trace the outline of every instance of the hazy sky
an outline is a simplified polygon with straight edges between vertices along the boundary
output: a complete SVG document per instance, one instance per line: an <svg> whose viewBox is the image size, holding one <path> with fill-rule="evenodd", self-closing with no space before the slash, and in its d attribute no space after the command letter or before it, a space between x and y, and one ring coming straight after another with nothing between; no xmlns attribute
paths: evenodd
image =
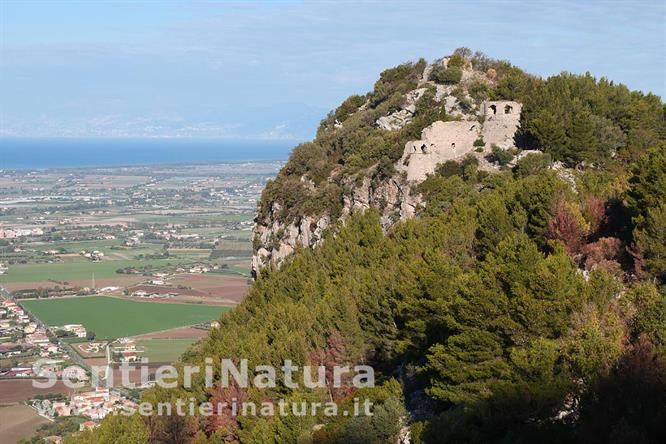
<svg viewBox="0 0 666 444"><path fill-rule="evenodd" d="M455 47L466 46L500 59L506 59L532 73L547 76L564 70L578 73L587 71L663 97L666 90L666 1L513 1L299 2L69 1L0 0L0 136L156 137L311 138L320 119L348 95L367 92L383 69L421 57L431 60L450 53Z"/></svg>

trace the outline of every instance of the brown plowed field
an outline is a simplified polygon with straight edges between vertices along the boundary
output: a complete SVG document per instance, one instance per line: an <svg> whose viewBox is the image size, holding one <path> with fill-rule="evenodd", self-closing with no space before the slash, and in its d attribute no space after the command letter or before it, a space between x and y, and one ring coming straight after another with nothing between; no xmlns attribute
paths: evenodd
<svg viewBox="0 0 666 444"><path fill-rule="evenodd" d="M18 404L7 406L0 406L0 442L14 443L24 438L29 439L34 435L40 425L50 422L48 420L40 416L31 408L26 405Z"/></svg>
<svg viewBox="0 0 666 444"><path fill-rule="evenodd" d="M247 278L234 276L218 275L212 274L192 275L180 275L170 280L170 284L175 285L181 285L201 291L212 297L227 300L237 304L244 298L248 291L250 286Z"/></svg>
<svg viewBox="0 0 666 444"><path fill-rule="evenodd" d="M32 380L28 379L2 379L0 382L0 403L12 403L26 400L36 395L42 395L50 393L63 393L68 394L77 390L66 387L61 381L56 382L53 388L45 389L36 388L32 386Z"/></svg>

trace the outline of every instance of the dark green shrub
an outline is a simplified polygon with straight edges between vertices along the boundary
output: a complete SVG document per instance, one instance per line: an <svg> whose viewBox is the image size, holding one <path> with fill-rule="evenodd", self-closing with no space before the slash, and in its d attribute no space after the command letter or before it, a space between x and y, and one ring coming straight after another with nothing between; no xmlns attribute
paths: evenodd
<svg viewBox="0 0 666 444"><path fill-rule="evenodd" d="M498 162L502 166L506 165L513 160L514 156L510 151L501 148L493 144L492 149L492 154L491 156L493 161Z"/></svg>
<svg viewBox="0 0 666 444"><path fill-rule="evenodd" d="M546 169L550 166L552 159L549 154L543 154L531 153L518 161L514 170L516 177L526 177L532 175L537 174Z"/></svg>
<svg viewBox="0 0 666 444"><path fill-rule="evenodd" d="M475 81L469 84L468 90L469 94L474 100L479 101L486 100L489 96L490 91L487 84L481 81Z"/></svg>
<svg viewBox="0 0 666 444"><path fill-rule="evenodd" d="M352 95L345 100L335 111L335 119L342 122L351 114L357 111L359 107L363 105L366 100L366 96Z"/></svg>
<svg viewBox="0 0 666 444"><path fill-rule="evenodd" d="M462 78L462 69L454 66L455 67L443 68L441 67L434 70L433 75L433 80L438 83L443 84L455 84L459 83Z"/></svg>
<svg viewBox="0 0 666 444"><path fill-rule="evenodd" d="M457 67L461 68L465 65L465 60L461 55L455 54L449 60L447 66L448 68Z"/></svg>

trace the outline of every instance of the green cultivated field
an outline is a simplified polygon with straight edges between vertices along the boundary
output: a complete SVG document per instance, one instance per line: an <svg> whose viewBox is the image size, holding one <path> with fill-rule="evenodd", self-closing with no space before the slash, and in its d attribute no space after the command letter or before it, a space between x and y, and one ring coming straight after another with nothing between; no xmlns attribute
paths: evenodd
<svg viewBox="0 0 666 444"><path fill-rule="evenodd" d="M93 296L56 299L34 300L25 301L21 304L47 325L54 326L75 323L83 324L88 330L95 332L98 338L110 339L141 334L197 324L216 319L225 311L230 310L224 307L193 304L185 304L132 301L114 297Z"/></svg>
<svg viewBox="0 0 666 444"><path fill-rule="evenodd" d="M0 283L33 282L52 280L63 281L90 280L94 272L96 279L100 279L124 276L116 273L116 269L134 266L139 267L150 265L158 267L169 265L176 265L180 263L186 264L192 262L178 259L157 259L155 260L109 260L96 262L84 261L78 262L10 265L8 274L0 275Z"/></svg>
<svg viewBox="0 0 666 444"><path fill-rule="evenodd" d="M106 252L106 250L115 245L120 245L123 243L119 240L92 240L88 241L56 241L37 244L31 244L32 247L39 251L49 250L63 248L69 252L73 252L77 253L82 250L92 251L97 250Z"/></svg>
<svg viewBox="0 0 666 444"><path fill-rule="evenodd" d="M145 352L141 354L141 357L147 357L150 363L165 362L171 363L181 356L189 346L197 341L197 339L149 339L137 341L137 346L144 348Z"/></svg>

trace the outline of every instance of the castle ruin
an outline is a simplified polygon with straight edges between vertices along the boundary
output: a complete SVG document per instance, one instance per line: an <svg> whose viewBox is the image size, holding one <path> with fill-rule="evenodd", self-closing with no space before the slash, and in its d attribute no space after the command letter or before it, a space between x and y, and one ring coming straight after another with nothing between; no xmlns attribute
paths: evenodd
<svg viewBox="0 0 666 444"><path fill-rule="evenodd" d="M406 173L408 182L419 182L425 180L428 174L434 173L437 165L450 160L457 160L475 150L474 142L481 138L484 143L484 151L489 151L493 144L503 149L508 149L514 146L514 136L519 126L522 104L512 101L486 101L481 104L480 111L483 123L478 120L456 121L438 121L425 128L422 132L421 139L407 142L401 159L398 164L398 169Z"/></svg>

